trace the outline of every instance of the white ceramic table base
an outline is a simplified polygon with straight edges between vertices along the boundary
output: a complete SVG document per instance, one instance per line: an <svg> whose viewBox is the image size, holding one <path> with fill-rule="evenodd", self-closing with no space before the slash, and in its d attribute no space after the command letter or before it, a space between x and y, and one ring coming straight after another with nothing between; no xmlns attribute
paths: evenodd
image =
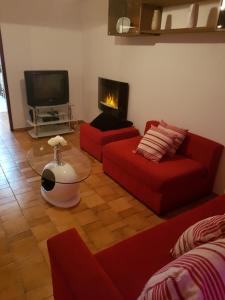
<svg viewBox="0 0 225 300"><path fill-rule="evenodd" d="M66 163L59 164L58 165L56 161L52 161L45 166L43 170L42 176L41 193L44 199L51 204L58 207L67 208L72 207L78 204L80 200L79 183L75 182L77 177L76 173L74 169L70 164Z"/></svg>
<svg viewBox="0 0 225 300"><path fill-rule="evenodd" d="M69 184L64 184L56 183L52 191L46 191L42 185L41 188L41 193L44 199L51 204L57 207L66 208L72 207L78 204L80 200L80 192L79 183Z"/></svg>

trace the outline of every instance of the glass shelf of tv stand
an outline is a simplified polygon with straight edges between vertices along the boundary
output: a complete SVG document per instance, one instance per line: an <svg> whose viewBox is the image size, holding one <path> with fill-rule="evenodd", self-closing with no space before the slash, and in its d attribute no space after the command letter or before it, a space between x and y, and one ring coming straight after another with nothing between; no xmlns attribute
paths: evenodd
<svg viewBox="0 0 225 300"><path fill-rule="evenodd" d="M59 105L51 106L47 106L29 107L30 121L28 118L27 122L29 126L33 127L28 133L34 138L44 137L62 134L71 132L75 131L72 129L71 122L73 121L72 117L71 108L71 104L68 103Z"/></svg>

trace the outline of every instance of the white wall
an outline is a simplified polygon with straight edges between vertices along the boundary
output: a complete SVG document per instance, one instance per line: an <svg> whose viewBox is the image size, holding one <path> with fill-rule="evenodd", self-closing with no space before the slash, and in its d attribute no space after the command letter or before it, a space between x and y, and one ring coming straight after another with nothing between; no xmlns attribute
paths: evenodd
<svg viewBox="0 0 225 300"><path fill-rule="evenodd" d="M23 128L27 126L26 121L26 99L24 81L24 70L36 70L64 69L69 71L70 89L70 100L74 105L74 113L76 118L83 119L81 98L82 96L82 56L80 24L79 3L75 0L52 0L40 1L36 0L32 1L26 0L17 1L11 0L0 0L0 20L8 83L9 89L13 123L13 128Z"/></svg>
<svg viewBox="0 0 225 300"><path fill-rule="evenodd" d="M82 2L83 16L82 14L83 23L84 83L83 98L85 114L85 119L90 122L99 112L97 106L97 80L99 76L122 81L129 82L130 88L128 118L134 122L135 126L143 132L145 122L150 119L163 119L176 125L184 127L195 133L205 136L225 145L225 102L224 89L225 67L225 34L211 33L162 35L158 37L136 37L124 38L107 36L107 1L101 0L88 0ZM223 154L214 190L220 193L225 191L225 154Z"/></svg>
<svg viewBox="0 0 225 300"><path fill-rule="evenodd" d="M55 28L25 25L7 24L2 24L1 26L8 82L13 122L14 128L23 128L27 126L26 121L26 97L24 81L24 70L37 70L64 69L69 71L70 89L70 101L74 104L76 117L82 119L81 97L82 73L81 33L78 31Z"/></svg>

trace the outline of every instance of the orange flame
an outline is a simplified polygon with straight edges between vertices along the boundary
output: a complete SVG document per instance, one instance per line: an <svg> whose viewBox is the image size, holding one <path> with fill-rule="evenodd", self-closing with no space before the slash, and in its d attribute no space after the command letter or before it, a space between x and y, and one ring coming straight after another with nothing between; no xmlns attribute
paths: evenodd
<svg viewBox="0 0 225 300"><path fill-rule="evenodd" d="M103 101L105 105L118 109L118 100L113 94L112 96L109 92L109 95L106 97L105 97L104 101Z"/></svg>

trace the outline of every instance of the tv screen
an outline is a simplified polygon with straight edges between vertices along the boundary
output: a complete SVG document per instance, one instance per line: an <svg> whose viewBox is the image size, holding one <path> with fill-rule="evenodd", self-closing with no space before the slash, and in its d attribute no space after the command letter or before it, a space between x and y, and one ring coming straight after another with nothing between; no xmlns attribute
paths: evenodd
<svg viewBox="0 0 225 300"><path fill-rule="evenodd" d="M27 93L27 104L33 107L38 106L47 106L64 104L69 101L69 86L68 71L62 70L56 70L52 71L24 71L26 91Z"/></svg>

